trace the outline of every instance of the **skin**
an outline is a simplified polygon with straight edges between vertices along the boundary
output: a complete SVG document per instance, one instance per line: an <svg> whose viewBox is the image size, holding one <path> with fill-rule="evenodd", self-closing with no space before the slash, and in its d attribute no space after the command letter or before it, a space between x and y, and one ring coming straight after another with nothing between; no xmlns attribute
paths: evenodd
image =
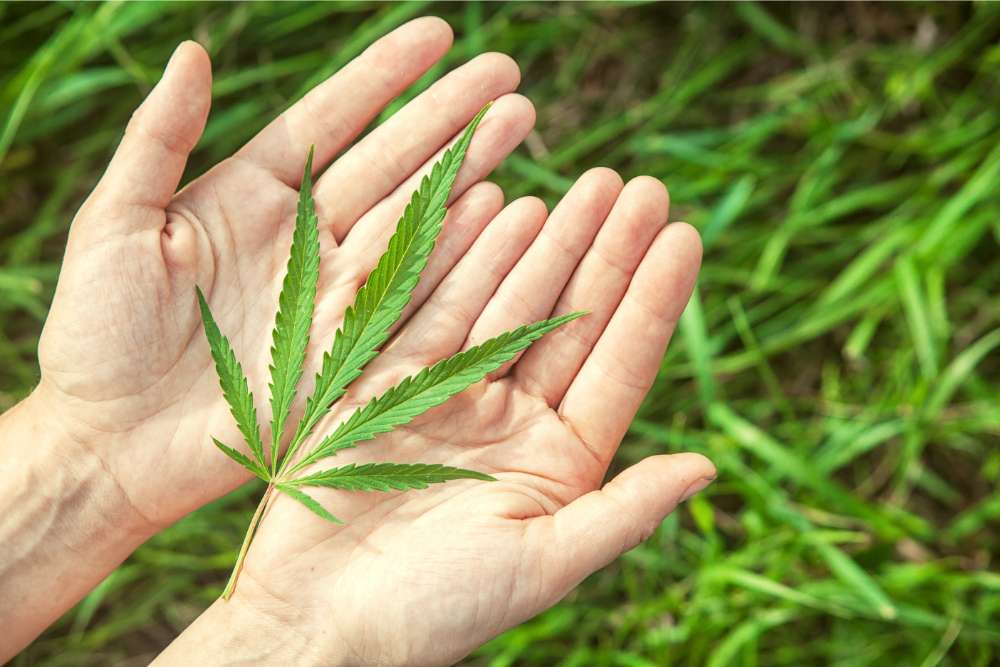
<svg viewBox="0 0 1000 667"><path fill-rule="evenodd" d="M586 576L646 538L677 503L704 487L716 474L710 462L695 454L649 457L601 486L611 458L658 371L663 352L695 281L701 254L697 233L685 223L667 224L669 201L662 183L646 176L625 183L610 169L584 173L549 216L541 201L527 197L503 207L503 194L483 178L530 132L535 116L530 102L514 93L520 73L507 56L487 53L453 71L352 147L355 138L381 110L446 52L453 36L444 21L424 17L396 29L285 112L235 155L176 193L188 154L199 138L209 111L211 75L207 54L194 42L179 45L160 83L136 112L104 177L74 220L53 306L40 343L41 382L31 396L0 420L4 441L31 439L39 444L18 470L4 468L6 508L29 487L48 498L0 531L0 543L28 545L18 552L0 551L0 597L21 601L23 610L0 648L0 659L16 651L83 595L148 536L246 481L248 474L210 445L209 434L235 446L241 440L222 398L198 316L193 286L200 285L246 372L265 423L270 334L292 233L300 172L310 145L316 145L314 194L321 223L321 275L307 368L290 421L298 418L320 360L357 289L373 268L421 175L485 102L497 99L477 132L457 181L442 237L391 342L316 431L322 435L362 403L422 367L520 324L579 309L591 313L541 340L514 363L403 428L337 457L336 465L357 461L437 462L488 472L499 482L454 482L407 494L365 494L315 489L312 495L347 523L333 526L280 495L268 508L232 601L213 604L159 659L165 664L237 662L408 665L452 663L491 637L549 607ZM92 554L81 568L52 555L56 544ZM73 473L49 474L54 460Z"/></svg>

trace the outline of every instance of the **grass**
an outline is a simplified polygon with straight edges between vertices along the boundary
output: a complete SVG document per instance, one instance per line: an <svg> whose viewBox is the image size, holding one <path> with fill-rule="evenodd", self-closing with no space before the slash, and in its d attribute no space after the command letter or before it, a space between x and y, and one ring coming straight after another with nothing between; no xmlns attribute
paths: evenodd
<svg viewBox="0 0 1000 667"><path fill-rule="evenodd" d="M1000 577L995 570L1000 537L1000 204L996 185L1000 178L1000 6L991 3L927 5L428 5L286 4L205 5L139 4L0 6L0 335L0 410L15 402L36 381L35 346L72 214L100 173L130 113L178 41L192 36L210 48L216 71L214 116L189 168L191 177L226 155L298 95L358 53L371 39L412 16L436 12L456 27L456 47L432 76L485 49L508 51L523 65L524 91L539 108L537 132L497 173L509 197L534 192L552 203L587 166L602 163L630 176L648 172L669 183L675 219L688 219L702 231L707 248L702 278L650 396L615 464L621 466L655 452L693 450L709 454L721 468L717 484L666 520L649 542L593 577L557 607L488 644L467 660L469 665L741 665L991 665L1000 661ZM220 592L256 489L248 487L199 511L148 543L13 664L84 665L145 663Z"/></svg>

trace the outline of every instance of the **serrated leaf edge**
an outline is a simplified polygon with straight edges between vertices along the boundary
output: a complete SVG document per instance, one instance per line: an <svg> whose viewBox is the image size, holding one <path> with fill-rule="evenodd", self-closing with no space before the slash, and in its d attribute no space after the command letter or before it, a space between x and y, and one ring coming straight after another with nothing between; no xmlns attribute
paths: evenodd
<svg viewBox="0 0 1000 667"><path fill-rule="evenodd" d="M276 488L289 497L297 501L318 516L333 523L342 524L343 522L324 508L321 504L309 495L286 483L278 483Z"/></svg>
<svg viewBox="0 0 1000 667"><path fill-rule="evenodd" d="M319 272L319 245L318 222L311 194L314 147L310 147L301 184L292 243L272 332L270 402L272 410L270 460L272 476L277 471L280 445L286 421L302 375L313 317Z"/></svg>
<svg viewBox="0 0 1000 667"><path fill-rule="evenodd" d="M526 325L501 334L478 345L451 356L404 379L354 412L306 456L288 471L289 478L307 466L345 448L352 447L355 443L372 439L380 434L407 423L420 414L443 403L500 367L545 334L585 314L576 312ZM403 402L410 403L463 372L470 372L475 367L476 372L444 393L422 401L417 411L407 411L398 419L364 430L363 427ZM419 388L418 393L405 398L405 392L415 386ZM469 359L475 360L481 355L486 355L486 359L470 362L468 367L462 365Z"/></svg>
<svg viewBox="0 0 1000 667"><path fill-rule="evenodd" d="M227 337L223 335L200 288L196 286L196 293L204 329L208 340L210 352L214 362L218 379L230 411L252 454L262 467L266 468L254 396L250 390L248 381ZM235 382L235 387L227 388L227 377Z"/></svg>
<svg viewBox="0 0 1000 667"><path fill-rule="evenodd" d="M302 443L312 432L319 420L328 413L332 405L361 373L365 365L374 357L409 300L436 242L446 213L445 206L474 133L491 105L487 103L468 125L457 143L447 150L428 175L424 176L401 217L387 249L346 312L343 323L335 334L331 350L324 354L321 371L317 376L313 393L307 400L305 413L297 428L285 458L288 462ZM386 285L374 305L367 304L371 310L361 310L372 288L380 284ZM400 240L411 231L405 225L417 215L422 216L413 221L412 236L404 250L399 248ZM387 274L394 251L402 255L396 268ZM392 295L392 284L402 274L407 274L396 287L399 293ZM343 349L350 330L355 330L352 343ZM349 369L344 366L353 355L357 358ZM408 267L406 261L413 249L416 253ZM376 330L366 334L366 330L374 321ZM364 341L368 341L365 349L356 349ZM378 311L388 303L387 311ZM364 313L367 317L359 318L358 312ZM358 330L359 319L365 323ZM432 187L436 179L440 179L436 187ZM420 238L425 231L427 238Z"/></svg>
<svg viewBox="0 0 1000 667"><path fill-rule="evenodd" d="M442 464L375 462L362 464L351 464L314 473L288 482L289 486L312 486L361 491L380 491L418 489L426 488L430 485L460 479L470 479L484 481L497 481L492 476L479 472ZM362 488L367 481L369 488Z"/></svg>

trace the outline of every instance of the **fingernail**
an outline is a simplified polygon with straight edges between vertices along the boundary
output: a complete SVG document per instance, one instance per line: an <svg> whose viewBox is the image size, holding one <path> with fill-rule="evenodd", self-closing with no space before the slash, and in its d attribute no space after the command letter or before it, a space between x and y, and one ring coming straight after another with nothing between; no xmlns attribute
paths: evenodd
<svg viewBox="0 0 1000 667"><path fill-rule="evenodd" d="M680 502L686 501L696 494L704 489L715 480L714 476L709 478L704 478L694 481L686 490L682 496Z"/></svg>

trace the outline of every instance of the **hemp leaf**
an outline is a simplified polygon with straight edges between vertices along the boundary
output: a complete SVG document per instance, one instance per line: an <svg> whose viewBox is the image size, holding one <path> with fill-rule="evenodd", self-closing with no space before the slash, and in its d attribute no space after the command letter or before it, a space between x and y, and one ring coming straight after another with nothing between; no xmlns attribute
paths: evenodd
<svg viewBox="0 0 1000 667"><path fill-rule="evenodd" d="M215 444L226 454L252 471L259 476L267 466L264 459L263 449L253 396L248 387L248 383L229 341L220 331L212 315L206 300L199 287L195 287L204 327L224 397L230 407L231 412L254 458L253 467L247 464L246 457L235 450L214 439Z"/></svg>
<svg viewBox="0 0 1000 667"><path fill-rule="evenodd" d="M456 143L444 153L413 194L384 253L349 307L317 374L313 393L307 398L304 412L283 455L281 445L286 423L303 371L314 310L319 272L318 220L312 198L312 148L308 156L301 186L289 260L279 299L272 340L270 372L271 440L265 454L252 392L229 342L221 332L200 289L196 289L207 340L225 398L251 456L213 438L213 443L226 455L269 484L251 521L223 597L228 600L235 588L248 548L267 506L279 491L326 520L340 521L301 487L324 487L355 491L406 491L457 479L494 480L487 474L438 464L381 462L337 467L310 473L304 469L406 423L486 377L550 331L583 314L573 313L520 327L436 363L407 378L363 406L309 450L302 450L315 428L371 360L375 358L410 299L442 228L447 202L475 131L490 105L479 112Z"/></svg>
<svg viewBox="0 0 1000 667"><path fill-rule="evenodd" d="M311 195L313 149L309 150L300 191L295 228L287 271L279 298L279 305L273 335L271 374L272 433L270 455L272 476L277 473L278 452L286 420L302 373L312 320L319 273L319 247L318 222Z"/></svg>

